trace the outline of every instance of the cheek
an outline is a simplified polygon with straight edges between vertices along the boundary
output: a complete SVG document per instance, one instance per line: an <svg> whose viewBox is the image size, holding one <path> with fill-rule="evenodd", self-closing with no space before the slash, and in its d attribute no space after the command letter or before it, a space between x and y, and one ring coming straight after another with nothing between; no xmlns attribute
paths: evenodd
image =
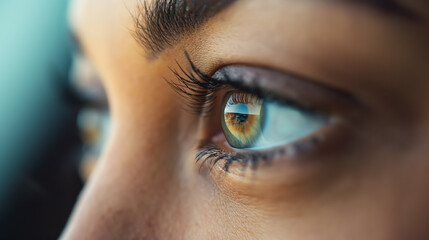
<svg viewBox="0 0 429 240"><path fill-rule="evenodd" d="M261 222L255 211L234 202L218 192L217 188L208 182L206 177L199 174L195 169L193 160L187 156L194 155L192 151L175 147L176 143L167 139L170 135L174 135L171 129L160 130L162 134L155 136L151 133L141 135L130 131L132 127L116 126L100 162L85 190L80 200L69 228L69 234L77 239L87 238L100 239L129 239L133 238L164 239L222 239L226 234L234 239L253 239L256 231L261 231Z"/></svg>
<svg viewBox="0 0 429 240"><path fill-rule="evenodd" d="M257 226L255 213L220 194L215 186L209 183L207 177L199 174L195 161L198 124L194 115L183 113L183 105L163 78L171 78L165 68L159 71L142 59L141 51L133 39L125 38L130 32L119 19L107 20L101 17L89 25L85 23L88 18L80 17L82 35L89 50L88 54L100 73L108 95L112 120L110 136L97 167L81 196L65 234L64 239L223 239L225 235L235 239L251 239ZM97 3L80 3L86 6L85 16L100 16L100 8L94 8ZM113 23L109 29L102 27L107 23ZM113 48L122 45L131 46L130 48ZM108 1L107 7L113 6L112 1ZM118 32L113 37L109 32ZM92 32L87 29L97 29Z"/></svg>

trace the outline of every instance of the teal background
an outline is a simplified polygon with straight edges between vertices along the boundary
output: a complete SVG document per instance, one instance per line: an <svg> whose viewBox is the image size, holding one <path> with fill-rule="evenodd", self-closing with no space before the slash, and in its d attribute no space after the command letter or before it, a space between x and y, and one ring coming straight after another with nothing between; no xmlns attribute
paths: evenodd
<svg viewBox="0 0 429 240"><path fill-rule="evenodd" d="M0 145L0 196L7 194L13 184L11 184L18 173L31 165L32 156L38 155L45 142L40 140L51 137L46 133L55 126L56 122L50 114L61 110L56 93L52 88L54 87L49 80L58 68L64 68L67 55L66 23L64 13L68 2L57 0L28 0L8 1L2 0L0 4Z"/></svg>
<svg viewBox="0 0 429 240"><path fill-rule="evenodd" d="M66 153L71 149L64 146L70 145L69 140L71 136L75 138L74 125L76 109L67 105L62 96L61 87L67 78L67 73L70 62L70 39L67 27L67 0L0 0L0 221L0 239L29 239L24 235L19 235L19 231L32 233L32 239L55 239L66 220L79 189L66 185L71 181L62 179L73 165L64 167Z"/></svg>

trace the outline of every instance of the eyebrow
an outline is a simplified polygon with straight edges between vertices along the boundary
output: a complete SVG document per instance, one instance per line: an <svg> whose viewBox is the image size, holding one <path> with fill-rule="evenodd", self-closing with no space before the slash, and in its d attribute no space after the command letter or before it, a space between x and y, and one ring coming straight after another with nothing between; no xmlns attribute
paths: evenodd
<svg viewBox="0 0 429 240"><path fill-rule="evenodd" d="M192 32L205 23L211 18L238 0L155 0L149 4L144 0L140 0L137 9L137 14L133 16L135 28L133 34L142 47L147 50L147 54L149 58L155 58L166 49L173 47L185 34ZM396 2L396 0L345 0L345 2L367 5L367 6L397 15L401 15L409 18L412 14ZM340 0L331 0L335 2Z"/></svg>
<svg viewBox="0 0 429 240"><path fill-rule="evenodd" d="M195 30L206 22L212 17L238 0L155 0L150 5L143 0L139 3L136 16L133 16L135 28L134 36L143 47L147 49L150 57L155 57L166 49L172 47L180 40L182 36Z"/></svg>

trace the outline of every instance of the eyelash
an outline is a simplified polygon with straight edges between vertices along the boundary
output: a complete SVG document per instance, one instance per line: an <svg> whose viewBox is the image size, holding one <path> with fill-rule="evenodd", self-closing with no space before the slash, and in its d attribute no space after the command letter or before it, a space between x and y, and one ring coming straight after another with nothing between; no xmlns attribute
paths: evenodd
<svg viewBox="0 0 429 240"><path fill-rule="evenodd" d="M196 162L201 164L200 168L206 164L209 163L210 170L214 166L221 160L225 161L223 168L226 172L228 172L230 165L235 162L241 163L243 167L251 166L254 171L261 161L267 163L271 162L271 161L278 153L278 151L274 151L267 154L263 153L255 153L244 155L237 153L227 153L217 147L218 146L210 145L209 146L203 147L199 154L197 154L196 158Z"/></svg>
<svg viewBox="0 0 429 240"><path fill-rule="evenodd" d="M225 172L229 172L229 167L234 163L239 163L245 168L250 166L252 170L256 170L260 163L270 164L276 157L284 155L297 155L306 151L311 148L315 145L319 143L320 139L316 137L314 137L304 142L298 142L292 145L288 148L281 148L273 150L269 152L254 152L249 154L231 153L227 153L221 149L214 145L210 145L203 147L196 157L196 162L201 164L200 168L208 163L210 170L220 161L223 160L225 161L223 168Z"/></svg>
<svg viewBox="0 0 429 240"><path fill-rule="evenodd" d="M178 83L176 83L167 79L164 79L175 91L178 95L182 97L188 110L193 113L205 117L213 110L217 98L216 93L223 88L228 87L245 92L249 93L260 99L270 100L274 100L283 104L291 106L304 111L314 111L311 108L302 106L293 100L285 99L263 91L257 88L250 88L238 82L234 82L228 79L223 82L218 80L203 72L194 64L189 55L186 51L184 53L192 71L186 71L177 61L176 63L180 71L170 68L170 70L174 75Z"/></svg>
<svg viewBox="0 0 429 240"><path fill-rule="evenodd" d="M225 86L225 83L219 81L213 78L199 70L192 61L188 53L185 52L186 57L191 67L192 72L185 71L183 67L177 62L177 65L181 72L179 72L171 68L169 69L172 71L179 83L176 83L167 79L165 79L170 86L185 100L185 104L191 112L199 115L206 116L213 110L217 98L216 94L221 88Z"/></svg>
<svg viewBox="0 0 429 240"><path fill-rule="evenodd" d="M179 71L170 68L178 83L165 79L167 82L184 101L187 110L202 117L207 117L214 109L217 98L217 92L222 89L228 87L244 92L250 93L260 99L268 99L273 100L307 111L313 111L311 109L304 107L293 101L275 96L264 92L257 88L250 88L239 83L226 79L226 81L220 81L203 72L195 65L185 50L185 55L190 67L190 71L187 71L176 61ZM210 144L202 147L197 155L195 159L197 163L200 163L200 169L208 163L210 171L219 161L224 161L223 170L228 173L230 166L234 163L242 164L243 168L250 167L255 171L260 163L270 164L276 157L283 155L297 155L308 150L320 141L315 137L307 141L294 143L288 148L281 148L266 152L241 152L229 153L223 150L214 144Z"/></svg>

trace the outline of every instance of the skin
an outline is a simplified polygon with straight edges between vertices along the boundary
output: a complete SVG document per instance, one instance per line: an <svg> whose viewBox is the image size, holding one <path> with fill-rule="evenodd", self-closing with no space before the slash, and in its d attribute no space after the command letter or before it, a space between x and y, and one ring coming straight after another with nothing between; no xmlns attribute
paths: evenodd
<svg viewBox="0 0 429 240"><path fill-rule="evenodd" d="M429 107L429 11L422 1L405 0L401 2L420 17L416 21L379 11L370 7L339 1L242 0L222 11L201 28L183 38L172 48L165 50L156 60L145 57L146 50L132 37L133 16L138 0L74 0L71 6L71 23L85 54L100 76L108 96L112 121L109 139L96 168L82 193L61 239L348 239L387 240L398 239L429 239L429 209L429 160ZM230 64L246 64L299 74L320 84L346 92L356 97L365 107L350 106L350 110L359 117L349 119L344 127L333 127L326 136L329 150L321 150L309 156L309 163L301 164L284 156L254 171L247 169L244 174L236 166L227 173L217 164L210 173L194 162L200 138L220 130L209 123L216 122L216 115L202 118L183 110L181 100L163 79L176 79L167 68L187 63L183 53L185 48L201 70L212 73L222 66Z"/></svg>

